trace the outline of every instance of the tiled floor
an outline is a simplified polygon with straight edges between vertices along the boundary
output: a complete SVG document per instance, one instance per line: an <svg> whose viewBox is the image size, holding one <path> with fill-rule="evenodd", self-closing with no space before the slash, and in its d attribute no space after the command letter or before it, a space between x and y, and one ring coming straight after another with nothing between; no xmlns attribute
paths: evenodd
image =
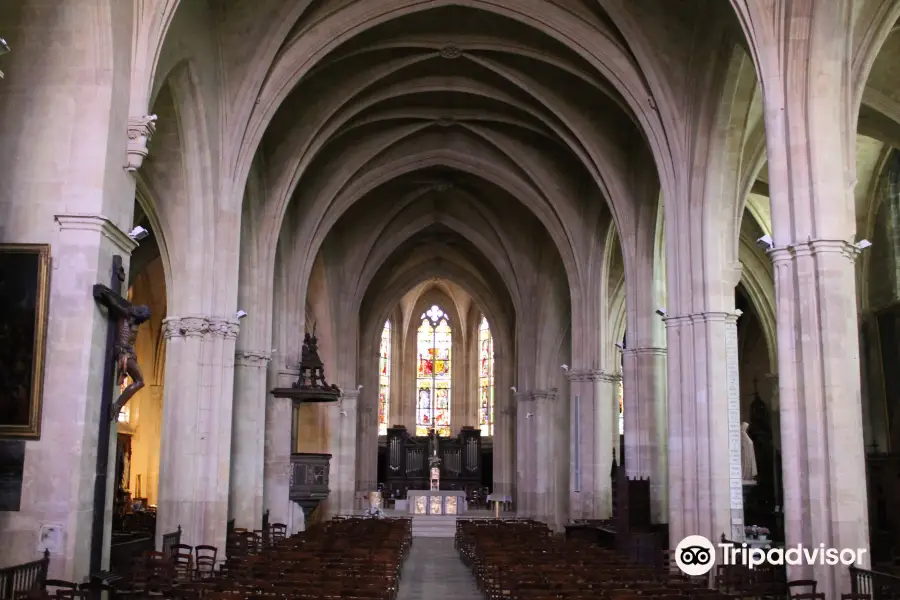
<svg viewBox="0 0 900 600"><path fill-rule="evenodd" d="M472 573L462 563L457 552L453 546L453 539L443 538L415 538L408 557L403 567L399 589L398 600L482 600L482 596L478 590Z"/></svg>

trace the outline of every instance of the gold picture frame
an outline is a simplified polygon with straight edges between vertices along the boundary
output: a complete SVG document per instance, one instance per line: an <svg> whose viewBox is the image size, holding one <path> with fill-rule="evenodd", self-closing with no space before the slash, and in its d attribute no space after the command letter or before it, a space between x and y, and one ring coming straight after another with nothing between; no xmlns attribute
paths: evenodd
<svg viewBox="0 0 900 600"><path fill-rule="evenodd" d="M50 283L50 246L46 244L0 244L0 439L37 440L41 435L43 380L47 335Z"/></svg>

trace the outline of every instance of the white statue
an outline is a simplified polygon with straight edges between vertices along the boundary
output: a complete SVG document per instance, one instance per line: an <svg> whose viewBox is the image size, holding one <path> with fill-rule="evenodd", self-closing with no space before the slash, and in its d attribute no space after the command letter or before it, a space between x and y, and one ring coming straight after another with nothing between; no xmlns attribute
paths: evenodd
<svg viewBox="0 0 900 600"><path fill-rule="evenodd" d="M754 444L748 433L749 423L741 422L741 460L742 480L745 482L755 482L758 473L754 447Z"/></svg>

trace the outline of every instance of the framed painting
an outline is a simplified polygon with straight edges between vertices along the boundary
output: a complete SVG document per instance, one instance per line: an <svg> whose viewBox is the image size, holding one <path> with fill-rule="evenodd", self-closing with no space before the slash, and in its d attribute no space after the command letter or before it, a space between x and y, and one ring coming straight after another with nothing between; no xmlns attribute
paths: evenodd
<svg viewBox="0 0 900 600"><path fill-rule="evenodd" d="M47 326L50 277L50 246L33 244L0 244L0 439L39 439L41 434L42 388Z"/></svg>

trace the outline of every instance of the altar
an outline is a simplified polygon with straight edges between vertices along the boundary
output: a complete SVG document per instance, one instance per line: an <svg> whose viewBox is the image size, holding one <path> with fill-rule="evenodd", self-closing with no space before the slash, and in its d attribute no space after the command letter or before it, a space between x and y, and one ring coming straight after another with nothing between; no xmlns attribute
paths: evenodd
<svg viewBox="0 0 900 600"><path fill-rule="evenodd" d="M410 490L407 494L409 505L409 513L413 515L456 515L465 513L467 508L465 491L435 490Z"/></svg>

